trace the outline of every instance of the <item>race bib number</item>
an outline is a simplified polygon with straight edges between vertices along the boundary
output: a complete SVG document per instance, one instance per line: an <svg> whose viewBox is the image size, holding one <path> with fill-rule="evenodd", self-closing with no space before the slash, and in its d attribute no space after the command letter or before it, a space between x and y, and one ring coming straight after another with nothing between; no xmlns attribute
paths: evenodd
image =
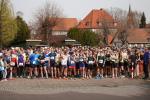
<svg viewBox="0 0 150 100"><path fill-rule="evenodd" d="M15 66L15 62L10 62L11 67L12 66Z"/></svg>
<svg viewBox="0 0 150 100"><path fill-rule="evenodd" d="M33 64L36 64L36 61L33 61Z"/></svg>
<svg viewBox="0 0 150 100"><path fill-rule="evenodd" d="M81 62L83 62L83 59L80 59Z"/></svg>
<svg viewBox="0 0 150 100"><path fill-rule="evenodd" d="M133 61L132 63L132 67L134 65Z"/></svg>
<svg viewBox="0 0 150 100"><path fill-rule="evenodd" d="M76 62L72 61L71 60L71 64L74 64Z"/></svg>
<svg viewBox="0 0 150 100"><path fill-rule="evenodd" d="M103 63L103 60L99 60L99 63Z"/></svg>
<svg viewBox="0 0 150 100"><path fill-rule="evenodd" d="M111 60L114 62L115 62L115 60Z"/></svg>
<svg viewBox="0 0 150 100"><path fill-rule="evenodd" d="M93 61L89 61L89 64L93 64L94 62Z"/></svg>
<svg viewBox="0 0 150 100"><path fill-rule="evenodd" d="M50 57L50 59L54 60L54 57Z"/></svg>
<svg viewBox="0 0 150 100"><path fill-rule="evenodd" d="M19 63L19 66L23 66L24 64L23 63Z"/></svg>

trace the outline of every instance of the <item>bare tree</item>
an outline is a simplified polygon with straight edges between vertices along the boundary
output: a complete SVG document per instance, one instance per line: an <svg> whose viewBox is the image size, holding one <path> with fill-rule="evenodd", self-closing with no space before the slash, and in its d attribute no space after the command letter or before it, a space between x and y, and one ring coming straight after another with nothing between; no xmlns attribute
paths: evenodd
<svg viewBox="0 0 150 100"><path fill-rule="evenodd" d="M116 20L118 22L123 22L127 21L127 11L119 8L111 8L111 9L107 11L113 16L114 20Z"/></svg>
<svg viewBox="0 0 150 100"><path fill-rule="evenodd" d="M141 22L142 12L134 11L135 23L135 27L139 28L140 22Z"/></svg>
<svg viewBox="0 0 150 100"><path fill-rule="evenodd" d="M48 46L49 44L49 39L51 38L49 38L52 34L52 28L58 24L60 16L61 18L63 14L62 15L62 11L61 8L57 6L54 2L46 2L44 6L39 8L37 11L34 16L34 22L33 20L34 24L34 28L37 34L45 34L45 39L47 40Z"/></svg>
<svg viewBox="0 0 150 100"><path fill-rule="evenodd" d="M113 17L117 23L117 31L114 37L113 38L112 42L116 39L120 41L121 41L122 46L127 44L128 33L127 32L128 28L127 25L128 27L127 22L128 19L127 14L128 14L126 10L123 10L119 8L111 8L109 11L109 12Z"/></svg>
<svg viewBox="0 0 150 100"><path fill-rule="evenodd" d="M119 39L122 43L122 45L126 45L127 43L128 33L128 29L130 29L130 28L128 24L131 23L133 28L138 28L140 23L141 13L141 12L136 11L132 11L130 7L129 6L129 10L128 12L125 10L119 9L121 8L112 8L109 10L108 10L109 12L118 23L118 30L114 38L118 38L118 41ZM129 21L133 21L134 22L129 22Z"/></svg>
<svg viewBox="0 0 150 100"><path fill-rule="evenodd" d="M108 36L110 33L109 27L110 29L109 24L109 22L105 19L104 18L101 22L102 28L103 29L104 41L105 45L106 45L110 44L108 42Z"/></svg>

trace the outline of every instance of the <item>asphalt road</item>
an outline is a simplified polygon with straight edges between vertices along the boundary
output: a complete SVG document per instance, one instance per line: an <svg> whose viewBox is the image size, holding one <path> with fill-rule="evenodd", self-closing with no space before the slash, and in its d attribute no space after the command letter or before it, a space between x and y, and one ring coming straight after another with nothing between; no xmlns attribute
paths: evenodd
<svg viewBox="0 0 150 100"><path fill-rule="evenodd" d="M0 82L0 100L60 100L92 100L119 100L150 100L150 80L145 81L141 80L119 79L110 79L94 80L96 79L88 80L78 80L80 79L74 80L62 80L42 79L31 79L33 80L25 79L16 79L10 81L4 82Z"/></svg>

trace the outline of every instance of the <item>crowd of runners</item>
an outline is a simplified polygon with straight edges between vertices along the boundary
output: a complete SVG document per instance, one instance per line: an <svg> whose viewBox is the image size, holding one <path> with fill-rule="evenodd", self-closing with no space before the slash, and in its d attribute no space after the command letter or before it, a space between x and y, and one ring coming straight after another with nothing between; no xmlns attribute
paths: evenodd
<svg viewBox="0 0 150 100"><path fill-rule="evenodd" d="M5 49L1 49L0 52L0 71L1 81L7 81L8 79L21 78L27 78L31 79L36 78L41 78L50 79L48 78L57 79L78 79L76 78L85 79L89 79L93 78L97 79L108 78L121 78L125 77L132 78L142 78L147 79L149 76L148 70L150 54L148 49L146 48L122 48L102 47L86 47L80 46L78 47L49 47L31 48L25 49L17 47L15 48Z"/></svg>

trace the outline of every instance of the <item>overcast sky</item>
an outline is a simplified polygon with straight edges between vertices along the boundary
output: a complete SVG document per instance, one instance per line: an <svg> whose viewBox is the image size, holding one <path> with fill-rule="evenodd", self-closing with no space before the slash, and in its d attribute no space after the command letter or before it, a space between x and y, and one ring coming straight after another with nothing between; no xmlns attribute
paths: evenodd
<svg viewBox="0 0 150 100"><path fill-rule="evenodd" d="M148 22L150 22L150 0L12 0L12 2L15 12L19 11L23 12L23 16L26 21L29 22L33 17L33 13L41 6L47 1L52 1L54 2L63 9L63 11L64 15L68 17L72 17L80 19L82 19L93 9L98 9L103 8L108 9L112 7L116 7L121 8L125 10L128 10L129 6L130 3L132 10L138 10L142 12L144 11L147 18Z"/></svg>

